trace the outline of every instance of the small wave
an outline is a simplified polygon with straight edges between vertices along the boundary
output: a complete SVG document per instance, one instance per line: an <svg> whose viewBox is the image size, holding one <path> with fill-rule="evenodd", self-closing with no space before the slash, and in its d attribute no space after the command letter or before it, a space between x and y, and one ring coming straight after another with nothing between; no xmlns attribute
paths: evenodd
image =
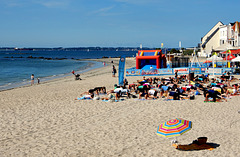
<svg viewBox="0 0 240 157"><path fill-rule="evenodd" d="M9 84L0 85L0 88L9 86L10 84L11 86L11 83L7 83Z"/></svg>

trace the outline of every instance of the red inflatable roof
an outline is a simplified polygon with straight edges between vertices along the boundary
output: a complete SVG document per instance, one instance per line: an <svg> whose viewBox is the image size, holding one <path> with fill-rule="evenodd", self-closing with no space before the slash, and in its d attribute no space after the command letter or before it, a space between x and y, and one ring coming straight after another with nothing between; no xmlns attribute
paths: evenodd
<svg viewBox="0 0 240 157"><path fill-rule="evenodd" d="M236 49L238 50L230 50L231 52L231 54L239 54L240 53L240 49ZM222 54L226 54L226 51L222 52L220 53Z"/></svg>

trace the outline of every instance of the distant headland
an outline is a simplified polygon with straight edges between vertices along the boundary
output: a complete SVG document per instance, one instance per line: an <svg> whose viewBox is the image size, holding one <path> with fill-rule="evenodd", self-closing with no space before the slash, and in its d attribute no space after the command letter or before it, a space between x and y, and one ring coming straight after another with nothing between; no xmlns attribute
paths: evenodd
<svg viewBox="0 0 240 157"><path fill-rule="evenodd" d="M141 49L139 47L77 47L65 48L61 47L51 48L25 48L9 47L0 47L0 51L137 51ZM157 49L155 48L150 48L144 47L142 49Z"/></svg>

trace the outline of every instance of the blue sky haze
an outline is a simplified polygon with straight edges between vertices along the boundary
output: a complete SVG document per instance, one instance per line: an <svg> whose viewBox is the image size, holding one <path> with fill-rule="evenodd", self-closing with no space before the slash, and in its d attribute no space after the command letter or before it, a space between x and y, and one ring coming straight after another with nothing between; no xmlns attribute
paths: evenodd
<svg viewBox="0 0 240 157"><path fill-rule="evenodd" d="M12 46L17 47L83 47L87 46L114 47L138 47L141 43L145 47L161 47L161 43L164 43L164 47L177 47L180 40L182 43L182 47L192 47L197 46L201 39L219 20L226 24L233 22L238 21L238 8L240 1L234 0L229 1L221 0L128 0L0 0L0 47Z"/></svg>

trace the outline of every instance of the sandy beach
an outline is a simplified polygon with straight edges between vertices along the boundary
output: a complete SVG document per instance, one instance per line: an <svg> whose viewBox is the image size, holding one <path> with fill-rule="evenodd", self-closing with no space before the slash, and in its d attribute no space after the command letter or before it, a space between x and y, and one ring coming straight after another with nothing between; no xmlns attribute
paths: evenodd
<svg viewBox="0 0 240 157"><path fill-rule="evenodd" d="M99 100L74 100L80 94L92 88L100 86L105 86L108 90L113 89L113 85L118 83L118 77L112 77L112 73L111 60L118 69L118 58L105 58L97 61L106 61L108 66L81 74L82 80L74 80L73 76L58 79L32 86L22 87L0 92L0 157L6 157L10 156L19 157L23 156L36 157L40 156L49 157L57 156L72 157L105 157L120 156L129 157L133 156L140 157L188 156L199 157L235 157L240 156L240 112L240 96L234 96L226 102L210 103L204 103L204 99L203 95L197 96L195 100L165 101L162 99L141 101L134 99L129 99L119 102L106 102ZM207 137L209 142L219 145L216 149L211 150L187 151L180 151L171 146L171 140L176 138L166 138L158 136L156 133L158 125L173 118L181 118L192 121L193 125L191 130L176 139L182 144L189 144L194 140L202 136ZM135 67L135 62L134 58L126 58L126 68ZM127 77L129 83L135 82L143 77Z"/></svg>

